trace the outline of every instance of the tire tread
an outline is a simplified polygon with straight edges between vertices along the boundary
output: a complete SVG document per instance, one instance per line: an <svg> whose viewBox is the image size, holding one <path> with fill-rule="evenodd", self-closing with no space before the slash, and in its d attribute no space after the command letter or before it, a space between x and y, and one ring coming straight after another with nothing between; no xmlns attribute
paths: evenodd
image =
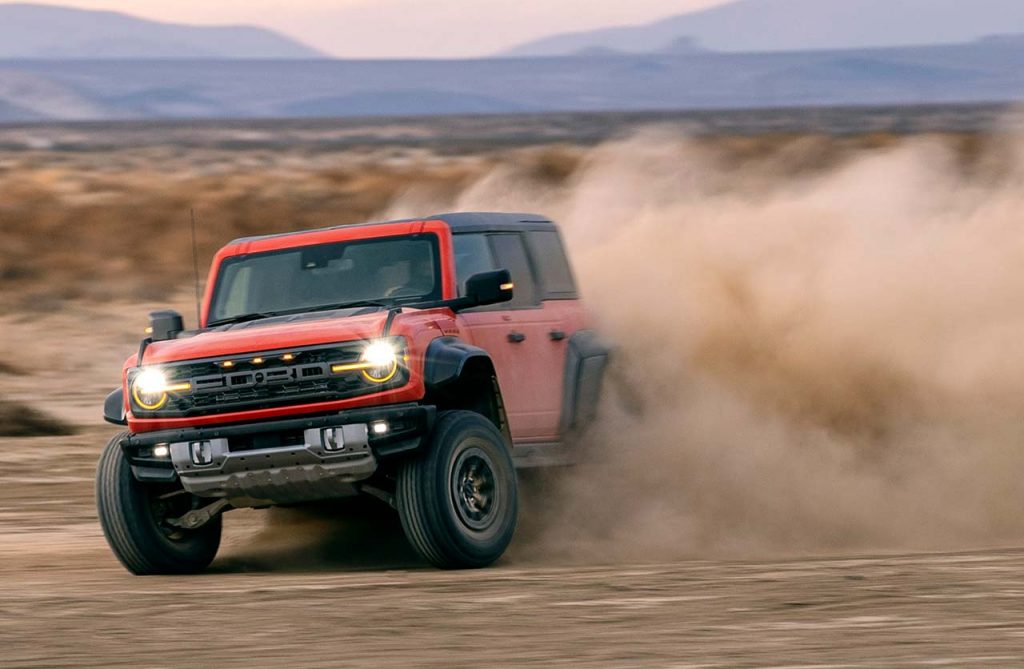
<svg viewBox="0 0 1024 669"><path fill-rule="evenodd" d="M477 413L468 411L448 411L440 414L431 437L431 450L425 457L405 462L399 473L396 489L396 500L402 525L408 539L416 551L431 564L443 569L474 568L486 566L496 560L497 556L478 556L464 550L458 544L457 539L446 525L444 519L446 499L437 497L437 477L444 478L447 486L447 465L445 445L453 432L466 429L468 423L489 432L496 443L507 449L504 438L489 420ZM506 450L507 465L512 467ZM514 490L512 507L515 509ZM511 530L505 542L511 539Z"/></svg>
<svg viewBox="0 0 1024 669"><path fill-rule="evenodd" d="M217 518L202 530L202 537L193 548L182 555L173 555L162 548L159 541L146 533L149 528L138 526L138 515L148 513L148 509L140 509L135 486L140 485L135 480L120 444L126 433L120 433L110 440L100 457L97 468L96 499L98 517L105 536L115 556L129 572L138 575L175 574L195 573L204 570L212 560L219 546L221 519Z"/></svg>

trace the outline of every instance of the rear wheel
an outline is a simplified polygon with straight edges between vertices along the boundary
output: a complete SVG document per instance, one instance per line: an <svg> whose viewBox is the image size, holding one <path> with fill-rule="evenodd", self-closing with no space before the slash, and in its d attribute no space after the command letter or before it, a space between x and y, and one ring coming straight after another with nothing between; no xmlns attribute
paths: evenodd
<svg viewBox="0 0 1024 669"><path fill-rule="evenodd" d="M219 547L223 520L219 515L197 530L186 530L168 522L197 507L199 500L176 484L144 484L136 480L119 442L124 437L123 433L114 437L105 448L98 465L96 491L98 516L107 541L118 560L132 573L141 575L197 573L205 569L213 560Z"/></svg>
<svg viewBox="0 0 1024 669"><path fill-rule="evenodd" d="M404 463L398 474L396 502L405 534L417 552L434 565L443 568L475 568L489 565L501 556L511 541L517 523L518 503L516 474L504 437L491 422L479 414L466 411L451 411L440 414L425 457Z"/></svg>

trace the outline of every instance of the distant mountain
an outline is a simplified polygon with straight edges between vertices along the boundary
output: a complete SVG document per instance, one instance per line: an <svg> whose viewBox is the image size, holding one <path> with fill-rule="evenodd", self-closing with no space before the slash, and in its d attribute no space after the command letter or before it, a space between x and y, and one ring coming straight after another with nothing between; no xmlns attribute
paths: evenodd
<svg viewBox="0 0 1024 669"><path fill-rule="evenodd" d="M116 12L84 10L37 4L16 3L0 5L0 59L180 59L199 58L244 59L248 58L285 59L322 58L323 54L297 41L270 30L248 26L194 26L151 21Z"/></svg>
<svg viewBox="0 0 1024 669"><path fill-rule="evenodd" d="M282 109L282 115L289 117L393 116L408 115L412 113L419 115L443 115L505 113L524 112L532 110L513 100L477 95L467 91L455 91L420 89L406 89L404 90L366 91L337 96L300 101L286 105Z"/></svg>
<svg viewBox="0 0 1024 669"><path fill-rule="evenodd" d="M567 57L409 61L280 60L28 60L0 62L0 122L70 120L331 117L360 116L573 111L620 111L995 102L1024 101L1024 38L1006 36L957 45L897 48L737 54L694 50L684 41L650 55L600 51Z"/></svg>
<svg viewBox="0 0 1024 669"><path fill-rule="evenodd" d="M70 86L38 74L8 67L0 67L0 121L36 120L50 118L58 118L70 120L87 120L107 117L118 112L117 108L105 104Z"/></svg>
<svg viewBox="0 0 1024 669"><path fill-rule="evenodd" d="M929 45L970 42L992 34L1024 33L1024 0L735 0L710 9L677 15L646 25L614 27L595 31L559 34L533 41L503 52L504 56L538 56L569 55L597 49L631 53L649 53L662 50L678 40L691 40L702 48L726 52L793 51Z"/></svg>

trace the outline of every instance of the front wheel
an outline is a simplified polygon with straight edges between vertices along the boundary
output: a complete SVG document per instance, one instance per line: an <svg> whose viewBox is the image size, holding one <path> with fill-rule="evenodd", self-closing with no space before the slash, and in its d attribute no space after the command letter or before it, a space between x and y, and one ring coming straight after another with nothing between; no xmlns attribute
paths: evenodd
<svg viewBox="0 0 1024 669"><path fill-rule="evenodd" d="M420 555L436 566L443 568L478 568L491 564L501 556L511 541L517 522L518 504L516 474L504 437L491 422L479 414L467 411L449 411L439 415L426 456L404 463L398 474L396 501L403 529L410 542Z"/></svg>
<svg viewBox="0 0 1024 669"><path fill-rule="evenodd" d="M194 509L197 499L176 485L144 484L136 480L120 443L125 434L119 434L108 443L98 463L96 490L98 516L107 541L118 560L132 573L141 575L197 573L205 569L215 557L221 540L222 520L219 515L197 530L185 530L167 522Z"/></svg>

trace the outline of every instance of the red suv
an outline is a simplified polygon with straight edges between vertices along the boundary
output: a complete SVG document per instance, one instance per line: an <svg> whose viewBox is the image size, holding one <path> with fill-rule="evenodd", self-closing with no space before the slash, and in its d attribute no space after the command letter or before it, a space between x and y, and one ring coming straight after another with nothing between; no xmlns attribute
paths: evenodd
<svg viewBox="0 0 1024 669"><path fill-rule="evenodd" d="M243 507L262 507L365 494L384 500L398 511L407 539L426 560L442 568L481 567L498 559L511 541L517 521L516 467L566 462L567 438L584 426L595 411L608 352L586 320L557 227L542 215L457 213L412 220L341 227L235 240L214 257L197 330L186 330L179 313L153 312L147 338L124 366L122 387L110 394L103 409L107 421L128 427L108 443L97 468L97 507L105 535L117 558L135 574L191 573L207 568L219 548L223 511Z"/></svg>

